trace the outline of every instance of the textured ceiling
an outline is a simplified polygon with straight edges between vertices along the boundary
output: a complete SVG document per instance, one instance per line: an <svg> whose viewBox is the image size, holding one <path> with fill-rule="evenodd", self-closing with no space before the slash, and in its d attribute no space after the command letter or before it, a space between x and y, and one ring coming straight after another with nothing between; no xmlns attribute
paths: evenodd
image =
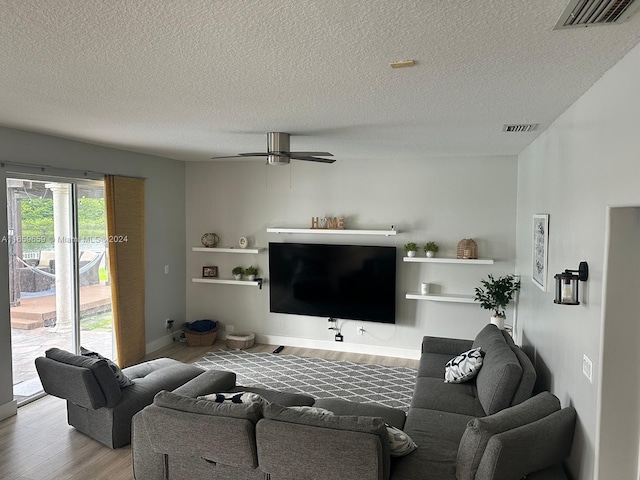
<svg viewBox="0 0 640 480"><path fill-rule="evenodd" d="M0 8L0 125L184 160L207 160L212 156L266 150L266 131L291 132L291 150L330 150L338 160L420 158L431 155L516 155L640 40L640 14L621 25L552 31L568 0L221 0L2 0ZM503 123L538 123L535 133L502 134ZM390 69L389 62L408 59L417 61L414 68Z"/></svg>

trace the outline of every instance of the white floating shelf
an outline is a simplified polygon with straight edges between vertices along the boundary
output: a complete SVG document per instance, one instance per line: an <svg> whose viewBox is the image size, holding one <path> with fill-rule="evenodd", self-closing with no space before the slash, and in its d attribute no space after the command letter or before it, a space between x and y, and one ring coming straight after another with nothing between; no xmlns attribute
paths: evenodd
<svg viewBox="0 0 640 480"><path fill-rule="evenodd" d="M195 283L223 284L233 285L250 286L260 286L261 282L259 281L240 280L217 278L192 278L192 282Z"/></svg>
<svg viewBox="0 0 640 480"><path fill-rule="evenodd" d="M417 292L410 292L405 295L405 299L419 300L423 300L443 302L468 303L475 303L473 295L451 294L429 294L423 295Z"/></svg>
<svg viewBox="0 0 640 480"><path fill-rule="evenodd" d="M481 264L488 265L494 263L494 259L460 259L454 258L430 257L403 257L403 262L426 263L434 263L457 264Z"/></svg>
<svg viewBox="0 0 640 480"><path fill-rule="evenodd" d="M267 232L279 234L283 233L288 234L318 234L341 235L367 235L390 236L395 236L398 232L395 230L354 230L320 229L290 228L267 228Z"/></svg>
<svg viewBox="0 0 640 480"><path fill-rule="evenodd" d="M192 251L197 252L220 253L226 253L249 254L257 254L264 250L264 248L244 248L244 249L237 247L214 247L210 248L204 247L192 247Z"/></svg>

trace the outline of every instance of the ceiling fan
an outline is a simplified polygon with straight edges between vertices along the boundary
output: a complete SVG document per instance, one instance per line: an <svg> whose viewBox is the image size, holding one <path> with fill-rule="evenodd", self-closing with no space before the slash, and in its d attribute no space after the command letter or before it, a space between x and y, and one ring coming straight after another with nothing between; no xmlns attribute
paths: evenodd
<svg viewBox="0 0 640 480"><path fill-rule="evenodd" d="M212 159L246 157L267 157L267 163L270 165L284 165L289 164L290 159L308 161L327 163L334 163L336 159L317 158L324 156L334 156L328 152L308 152L304 151L290 152L290 134L281 132L269 132L267 135L267 152L263 152L241 153L234 156L212 157Z"/></svg>

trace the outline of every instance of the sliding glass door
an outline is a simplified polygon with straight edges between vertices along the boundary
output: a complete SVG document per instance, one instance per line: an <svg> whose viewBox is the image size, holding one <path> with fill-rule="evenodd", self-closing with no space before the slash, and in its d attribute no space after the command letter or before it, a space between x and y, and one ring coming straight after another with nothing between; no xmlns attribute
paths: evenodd
<svg viewBox="0 0 640 480"><path fill-rule="evenodd" d="M9 273L14 395L19 404L39 396L42 392L33 361L49 348L56 347L78 353L81 346L111 357L113 350L111 300L106 257L106 223L103 182L48 179L30 176L7 178L8 231L6 238L9 248Z"/></svg>

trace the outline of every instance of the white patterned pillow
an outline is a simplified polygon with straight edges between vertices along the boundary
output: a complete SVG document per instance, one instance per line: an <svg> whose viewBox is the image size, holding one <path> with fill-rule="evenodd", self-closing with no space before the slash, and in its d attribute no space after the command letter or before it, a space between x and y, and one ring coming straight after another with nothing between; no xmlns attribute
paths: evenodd
<svg viewBox="0 0 640 480"><path fill-rule="evenodd" d="M404 456L415 450L417 446L407 434L401 430L397 428L385 423L388 435L390 448L390 455L397 457Z"/></svg>
<svg viewBox="0 0 640 480"><path fill-rule="evenodd" d="M91 351L81 346L81 355L85 357L105 360L112 371L121 389L122 389L134 384L134 381L127 377L116 363L109 359L96 352Z"/></svg>
<svg viewBox="0 0 640 480"><path fill-rule="evenodd" d="M445 375L444 379L445 383L461 383L469 380L476 376L482 366L483 359L482 356L481 348L479 347L463 353L450 360L445 367Z"/></svg>
<svg viewBox="0 0 640 480"><path fill-rule="evenodd" d="M251 392L231 392L227 393L215 393L196 397L199 399L209 400L218 403L234 403L239 404L260 403L265 406L268 402L263 397L258 394Z"/></svg>
<svg viewBox="0 0 640 480"><path fill-rule="evenodd" d="M307 413L319 415L333 415L335 414L331 411L323 408L310 406L293 406L289 408L303 413Z"/></svg>

